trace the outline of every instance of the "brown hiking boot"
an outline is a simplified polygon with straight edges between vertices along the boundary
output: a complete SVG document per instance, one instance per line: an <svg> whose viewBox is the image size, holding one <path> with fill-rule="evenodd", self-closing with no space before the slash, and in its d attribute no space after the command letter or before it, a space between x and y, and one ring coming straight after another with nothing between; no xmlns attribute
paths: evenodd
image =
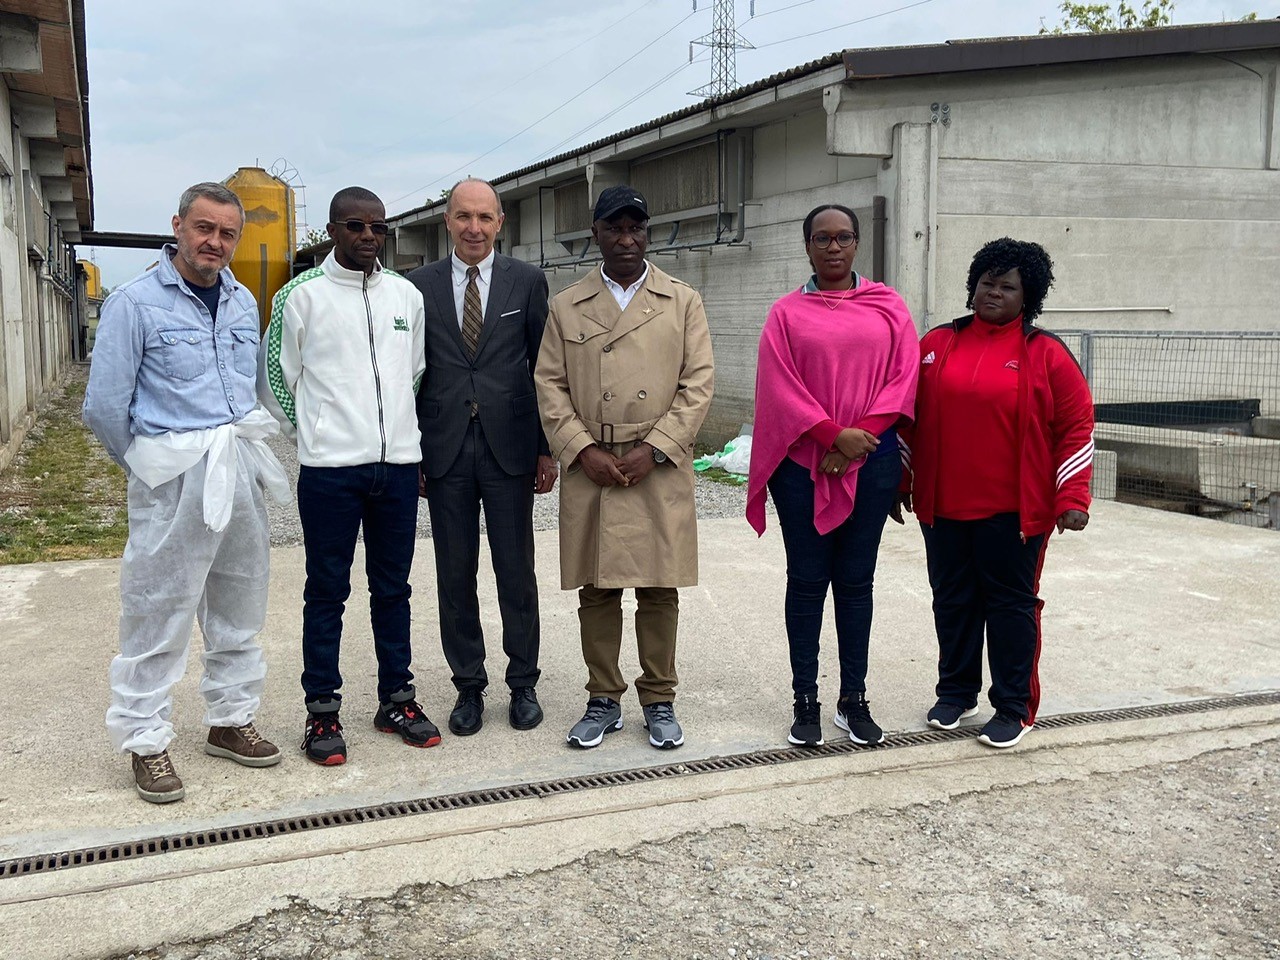
<svg viewBox="0 0 1280 960"><path fill-rule="evenodd" d="M242 765L253 767L267 767L279 763L282 756L278 747L258 734L253 723L237 727L211 727L205 747L205 751L208 755L230 759Z"/></svg>
<svg viewBox="0 0 1280 960"><path fill-rule="evenodd" d="M185 793L183 784L175 770L166 750L158 754L144 757L131 752L133 773L135 777L137 794L143 799L153 803L168 803L183 799Z"/></svg>

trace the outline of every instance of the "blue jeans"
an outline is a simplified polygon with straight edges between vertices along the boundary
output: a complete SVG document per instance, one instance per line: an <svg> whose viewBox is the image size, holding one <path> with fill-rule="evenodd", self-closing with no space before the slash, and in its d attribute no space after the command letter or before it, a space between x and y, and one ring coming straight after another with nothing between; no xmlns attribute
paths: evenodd
<svg viewBox="0 0 1280 960"><path fill-rule="evenodd" d="M409 576L415 545L418 498L418 464L374 463L348 467L300 467L297 497L306 555L303 619L303 687L308 705L321 698L340 699L339 652L345 603L350 593L350 574L358 532L363 525L371 621L378 667L378 702L389 703L394 693L412 691Z"/></svg>
<svg viewBox="0 0 1280 960"><path fill-rule="evenodd" d="M873 608L873 581L881 536L901 478L901 464L897 453L896 434L889 432L886 453L869 458L858 473L854 511L844 523L824 536L818 534L813 522L814 484L807 468L785 458L768 483L777 510L787 557L787 585L784 609L795 695L817 695L819 641L827 590L832 589L840 665L840 698L864 692Z"/></svg>

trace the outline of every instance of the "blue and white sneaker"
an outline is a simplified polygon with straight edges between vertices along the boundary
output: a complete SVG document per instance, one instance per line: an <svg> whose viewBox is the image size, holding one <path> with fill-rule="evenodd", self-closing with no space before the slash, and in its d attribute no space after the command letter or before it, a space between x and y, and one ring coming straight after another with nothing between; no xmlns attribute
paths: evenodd
<svg viewBox="0 0 1280 960"><path fill-rule="evenodd" d="M927 722L929 726L941 730L952 730L958 727L961 720L973 717L979 712L976 706L966 708L953 704L939 701L927 712Z"/></svg>
<svg viewBox="0 0 1280 960"><path fill-rule="evenodd" d="M1000 749L1014 747L1033 726L1026 725L1020 717L998 711L995 716L984 725L978 737L978 741L988 746Z"/></svg>

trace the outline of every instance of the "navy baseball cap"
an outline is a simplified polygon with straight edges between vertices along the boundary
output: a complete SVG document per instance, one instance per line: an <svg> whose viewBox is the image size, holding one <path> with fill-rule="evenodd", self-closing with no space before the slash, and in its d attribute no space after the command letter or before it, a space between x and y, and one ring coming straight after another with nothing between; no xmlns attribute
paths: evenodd
<svg viewBox="0 0 1280 960"><path fill-rule="evenodd" d="M649 220L649 214L646 201L642 194L630 186L619 185L607 188L601 193L595 204L593 220L608 220L628 209L634 211L641 220Z"/></svg>

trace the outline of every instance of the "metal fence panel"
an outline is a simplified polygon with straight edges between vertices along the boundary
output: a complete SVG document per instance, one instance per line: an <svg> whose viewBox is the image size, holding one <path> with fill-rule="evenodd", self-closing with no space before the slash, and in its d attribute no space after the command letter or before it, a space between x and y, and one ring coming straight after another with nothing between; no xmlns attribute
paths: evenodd
<svg viewBox="0 0 1280 960"><path fill-rule="evenodd" d="M1096 407L1096 445L1100 451L1112 451L1116 458L1117 497L1121 500L1226 519L1253 526L1280 527L1280 333L1259 332L1107 331L1055 331L1076 355L1089 382Z"/></svg>

